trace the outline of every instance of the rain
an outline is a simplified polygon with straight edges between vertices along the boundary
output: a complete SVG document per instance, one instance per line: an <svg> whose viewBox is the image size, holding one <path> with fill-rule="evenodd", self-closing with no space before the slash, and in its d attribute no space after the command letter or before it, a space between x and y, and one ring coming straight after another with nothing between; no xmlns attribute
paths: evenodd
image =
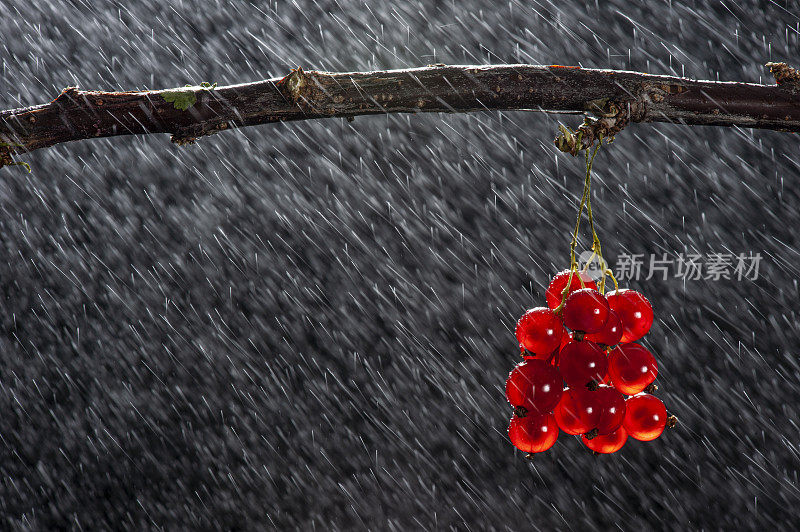
<svg viewBox="0 0 800 532"><path fill-rule="evenodd" d="M164 529L431 530L785 529L796 526L800 489L799 243L800 155L795 134L749 129L632 123L594 161L592 208L606 258L612 266L631 256L643 256L642 275L625 283L650 299L656 319L644 343L659 359L658 396L680 423L651 443L631 440L615 455L592 455L577 438L561 433L555 447L528 460L509 443L505 378L520 358L514 326L525 309L542 305L549 278L569 265L569 245L582 189L584 160L559 152L552 143L560 123L576 128L581 117L521 111L457 114L404 114L312 120L235 129L177 147L162 133L66 143L18 157L33 168L0 168L0 528L13 530L78 529ZM95 1L0 0L0 110L51 102L62 89L143 90L209 82L228 85L284 76L293 68L341 72L407 68L436 64L561 64L726 81L773 83L765 62L798 60L800 17L796 2L569 2L409 1L404 2L179 0ZM761 256L758 275L688 278L672 267L648 277L649 260L713 254ZM578 249L592 243L584 230Z"/></svg>

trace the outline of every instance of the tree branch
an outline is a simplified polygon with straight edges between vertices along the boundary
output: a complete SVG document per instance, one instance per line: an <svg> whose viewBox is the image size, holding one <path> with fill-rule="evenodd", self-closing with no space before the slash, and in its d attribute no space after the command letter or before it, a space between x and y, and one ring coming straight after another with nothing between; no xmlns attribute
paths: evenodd
<svg viewBox="0 0 800 532"><path fill-rule="evenodd" d="M13 163L11 156L75 140L133 134L172 133L172 141L181 144L227 129L284 121L390 113L463 112L494 110L522 110L566 112L596 116L578 130L584 132L577 146L559 146L572 153L592 143L597 135L610 136L630 122L666 122L690 125L732 126L800 132L800 94L797 71L781 63L772 65L778 85L705 81L624 71L588 69L578 67L518 65L468 66L431 65L421 68L368 72L336 73L295 69L286 77L222 87L205 84L175 89L128 92L83 91L71 86L50 103L24 108L0 111L0 166Z"/></svg>

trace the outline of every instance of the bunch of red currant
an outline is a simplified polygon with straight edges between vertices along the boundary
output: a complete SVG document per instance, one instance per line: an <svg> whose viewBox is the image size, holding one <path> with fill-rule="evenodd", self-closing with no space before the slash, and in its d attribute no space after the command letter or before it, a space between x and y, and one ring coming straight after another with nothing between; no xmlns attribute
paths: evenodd
<svg viewBox="0 0 800 532"><path fill-rule="evenodd" d="M678 420L673 416L668 417L664 404L651 394L658 371L656 360L648 350L635 342L648 333L653 321L653 310L648 300L639 292L619 288L612 272L607 268L595 227L591 202L591 171L594 158L603 143L602 135L591 155L585 146L586 175L576 223L570 246L570 268L555 275L546 291L547 306L530 309L517 321L516 334L524 360L513 369L506 382L506 397L515 410L508 431L511 442L529 455L548 450L557 441L559 429L571 435L580 435L584 445L596 453L613 453L621 449L629 436L642 441L650 441L659 437L666 426L673 426ZM585 208L592 236L592 259L597 258L602 276L597 284L577 266L575 251ZM605 279L608 274L614 282L615 290L605 295ZM562 126L562 134L575 134Z"/></svg>
<svg viewBox="0 0 800 532"><path fill-rule="evenodd" d="M516 324L516 335L524 360L513 369L506 382L506 398L515 409L508 431L511 442L525 453L543 452L553 446L561 430L570 435L580 435L584 445L597 453L614 453L622 447L629 436L642 441L650 441L659 437L667 425L674 425L675 417L668 418L664 404L651 394L658 371L656 360L649 350L635 342L649 332L653 319L653 310L648 300L639 292L627 289L617 289L605 295L587 274L574 268L560 272L553 278L546 292L547 307L530 308Z"/></svg>

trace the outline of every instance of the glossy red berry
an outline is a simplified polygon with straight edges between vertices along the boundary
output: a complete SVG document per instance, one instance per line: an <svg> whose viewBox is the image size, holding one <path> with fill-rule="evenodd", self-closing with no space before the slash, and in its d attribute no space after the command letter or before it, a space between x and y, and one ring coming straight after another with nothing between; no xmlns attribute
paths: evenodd
<svg viewBox="0 0 800 532"><path fill-rule="evenodd" d="M595 427L600 435L610 434L619 428L622 424L624 420L626 411L626 405L624 396L613 388L606 386L600 386L597 390L589 392L593 404L598 411L598 415Z"/></svg>
<svg viewBox="0 0 800 532"><path fill-rule="evenodd" d="M585 287L596 290L596 284L587 273L579 272L572 273L572 282L569 281L570 275L570 270L564 270L555 275L551 281L546 291L546 300L549 308L554 309L558 307L562 301L562 294L568 283L570 283L570 289L567 296L573 292L582 288L580 280L582 279Z"/></svg>
<svg viewBox="0 0 800 532"><path fill-rule="evenodd" d="M626 395L634 395L641 392L656 379L658 372L658 366L655 358L647 349L636 343L621 344L612 350L608 358L609 375L615 388Z"/></svg>
<svg viewBox="0 0 800 532"><path fill-rule="evenodd" d="M594 333L586 334L584 338L604 346L613 346L619 343L623 334L623 328L621 320L613 310L609 310L607 320L601 331Z"/></svg>
<svg viewBox="0 0 800 532"><path fill-rule="evenodd" d="M590 397L591 392L587 390L579 388L565 390L559 402L554 411L554 415L559 428L568 434L573 435L583 434L596 427L598 415L597 409Z"/></svg>
<svg viewBox="0 0 800 532"><path fill-rule="evenodd" d="M647 394L642 394L628 398L626 402L626 411L623 426L630 436L641 441L650 441L659 437L663 432L665 428L667 419L667 413L664 404L657 397Z"/></svg>
<svg viewBox="0 0 800 532"><path fill-rule="evenodd" d="M602 330L608 317L609 310L609 306L604 296L595 290L591 289L583 289L573 292L567 299L563 311L564 325L569 328L576 331L582 331L586 333L595 333Z"/></svg>
<svg viewBox="0 0 800 532"><path fill-rule="evenodd" d="M540 415L529 414L524 417L514 416L511 419L508 430L508 434L512 444L523 452L532 453L537 453L545 451L551 448L555 443L558 437L559 429L553 414L548 413Z"/></svg>
<svg viewBox="0 0 800 532"><path fill-rule="evenodd" d="M584 388L592 381L601 382L608 370L607 358L603 351L592 341L571 341L559 352L559 370L567 385L572 388Z"/></svg>
<svg viewBox="0 0 800 532"><path fill-rule="evenodd" d="M560 320L550 308L538 307L528 310L518 321L516 327L516 336L520 345L532 353L546 357L550 355L560 344L564 328Z"/></svg>
<svg viewBox="0 0 800 532"><path fill-rule="evenodd" d="M627 433L623 427L619 427L617 430L606 435L600 435L588 440L587 436L582 436L582 441L585 446L598 453L607 454L614 453L623 447L628 437Z"/></svg>
<svg viewBox="0 0 800 532"><path fill-rule="evenodd" d="M558 347L549 354L537 354L523 349L522 357L527 360L530 359L536 359L548 361L553 365L557 366L557 355L560 351L561 347L567 343L571 339L570 332L562 326L562 331L561 340Z"/></svg>
<svg viewBox="0 0 800 532"><path fill-rule="evenodd" d="M534 414L541 414L549 412L557 405L563 392L562 379L557 369L545 361L529 359L517 365L511 372L506 382L506 398L512 406L524 408Z"/></svg>
<svg viewBox="0 0 800 532"><path fill-rule="evenodd" d="M653 320L653 310L649 301L640 293L636 291L627 289L620 289L606 295L609 307L617 313L623 325L623 333L620 343L629 343L640 339L650 330Z"/></svg>

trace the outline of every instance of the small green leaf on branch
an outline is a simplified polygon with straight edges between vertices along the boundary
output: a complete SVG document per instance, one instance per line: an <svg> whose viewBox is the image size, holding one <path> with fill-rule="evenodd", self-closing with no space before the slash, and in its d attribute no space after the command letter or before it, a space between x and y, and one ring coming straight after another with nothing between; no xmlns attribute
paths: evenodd
<svg viewBox="0 0 800 532"><path fill-rule="evenodd" d="M186 110L197 102L197 92L202 91L210 91L216 89L217 83L211 84L207 82L203 82L199 85L187 85L183 88L164 91L161 94L165 101L172 103L175 109Z"/></svg>

